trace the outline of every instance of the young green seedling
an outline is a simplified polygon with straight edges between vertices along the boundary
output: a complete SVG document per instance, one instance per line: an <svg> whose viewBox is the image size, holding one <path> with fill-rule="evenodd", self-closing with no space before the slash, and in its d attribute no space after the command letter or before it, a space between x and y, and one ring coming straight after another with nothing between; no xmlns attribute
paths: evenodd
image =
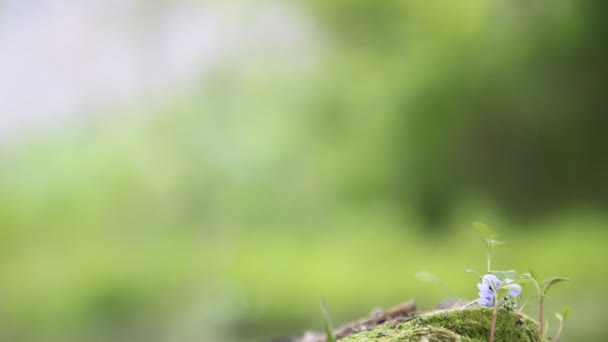
<svg viewBox="0 0 608 342"><path fill-rule="evenodd" d="M484 243L486 247L487 251L486 261L487 265L487 273L492 273L491 268L491 258L494 248L507 242L495 239L498 234L490 229L490 228L483 224L478 222L474 222L473 224L480 234L480 238Z"/></svg>
<svg viewBox="0 0 608 342"><path fill-rule="evenodd" d="M328 310L327 309L325 301L322 295L320 298L320 304L324 329L324 330L326 334L326 341L329 342L336 342L336 338L333 333L333 327Z"/></svg>
<svg viewBox="0 0 608 342"><path fill-rule="evenodd" d="M545 298L548 298L547 295L548 290L554 285L568 280L567 278L557 277L558 276L550 277L545 279L541 282L538 274L531 270L529 273L525 273L521 275L522 278L527 279L532 282L535 286L537 290L539 297L539 336L542 341L544 336L543 323L543 310L544 302Z"/></svg>
<svg viewBox="0 0 608 342"><path fill-rule="evenodd" d="M559 325L554 339L555 342L559 342L560 337L562 332L564 322L567 318L568 317L570 312L570 308L569 307L565 307L562 311L562 314L558 313L554 314L559 321Z"/></svg>

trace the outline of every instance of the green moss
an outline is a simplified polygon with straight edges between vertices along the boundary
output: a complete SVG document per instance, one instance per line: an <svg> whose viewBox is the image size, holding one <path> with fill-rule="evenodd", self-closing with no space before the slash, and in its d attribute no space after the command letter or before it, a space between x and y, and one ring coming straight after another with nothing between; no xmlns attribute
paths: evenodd
<svg viewBox="0 0 608 342"><path fill-rule="evenodd" d="M488 341L492 316L492 310L487 308L475 307L473 308L448 310L431 312L417 317L393 329L386 325L350 336L342 340L346 342L365 341L378 341L385 342L408 341L451 342L477 342ZM535 321L526 316L503 310L499 310L496 328L495 341L512 341L535 342L539 341L536 332L539 326Z"/></svg>

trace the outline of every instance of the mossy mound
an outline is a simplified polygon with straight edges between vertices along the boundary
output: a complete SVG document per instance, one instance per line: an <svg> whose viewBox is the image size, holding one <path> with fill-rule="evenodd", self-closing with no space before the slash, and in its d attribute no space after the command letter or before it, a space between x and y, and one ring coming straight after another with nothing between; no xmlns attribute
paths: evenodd
<svg viewBox="0 0 608 342"><path fill-rule="evenodd" d="M437 311L418 316L394 328L386 325L367 331L352 335L340 340L345 342L366 341L378 341L385 342L408 341L417 342L421 341L436 342L484 342L489 340L492 315L492 309L481 307L472 307L472 308ZM538 327L537 322L526 316L501 309L498 313L495 336L495 341L511 341L534 342L540 341L537 335Z"/></svg>

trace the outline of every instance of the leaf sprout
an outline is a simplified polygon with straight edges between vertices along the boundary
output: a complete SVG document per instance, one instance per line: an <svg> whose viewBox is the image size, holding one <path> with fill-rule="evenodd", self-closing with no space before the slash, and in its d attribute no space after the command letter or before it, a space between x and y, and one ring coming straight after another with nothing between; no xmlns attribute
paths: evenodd
<svg viewBox="0 0 608 342"><path fill-rule="evenodd" d="M568 317L570 312L570 308L569 307L565 307L562 311L562 313L556 313L555 315L559 322L559 325L555 335L554 342L558 342L562 332L564 322L567 318Z"/></svg>
<svg viewBox="0 0 608 342"><path fill-rule="evenodd" d="M324 330L326 334L326 341L329 342L337 342L336 338L333 333L333 327L329 313L324 299L322 295L320 298L320 306L321 310L324 329Z"/></svg>
<svg viewBox="0 0 608 342"><path fill-rule="evenodd" d="M529 271L531 272L522 274L521 277L528 280L534 284L537 290L539 298L539 336L542 340L544 335L543 324L543 313L544 301L547 297L548 290L557 284L569 280L566 278L556 276L545 278L541 283L540 276L532 270Z"/></svg>
<svg viewBox="0 0 608 342"><path fill-rule="evenodd" d="M486 247L487 251L486 261L487 265L487 272L488 274L492 273L491 266L491 259L492 253L495 247L505 244L507 242L495 239L498 235L496 232L492 231L489 227L482 223L474 222L473 224L480 234L480 238L484 243Z"/></svg>

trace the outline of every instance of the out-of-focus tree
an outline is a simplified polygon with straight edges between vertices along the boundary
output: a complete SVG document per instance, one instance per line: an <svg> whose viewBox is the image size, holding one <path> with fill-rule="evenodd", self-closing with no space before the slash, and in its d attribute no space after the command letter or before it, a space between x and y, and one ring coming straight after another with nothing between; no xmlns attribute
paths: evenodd
<svg viewBox="0 0 608 342"><path fill-rule="evenodd" d="M318 113L332 138L370 137L357 143L369 147L354 152L360 159L355 166L371 174L367 181L355 180L350 188L366 187L379 194L391 193L397 201L416 206L427 219L438 219L447 214L453 205L463 198L480 195L495 202L515 216L531 217L567 207L584 205L605 206L608 201L608 189L604 178L608 171L608 154L603 150L608 144L608 118L605 114L608 67L606 29L602 15L608 9L604 1L555 1L516 2L470 0L457 2L401 1L325 1L307 2L331 36L334 55L327 65L326 80L328 84L320 97ZM387 177L374 177L380 169Z"/></svg>

